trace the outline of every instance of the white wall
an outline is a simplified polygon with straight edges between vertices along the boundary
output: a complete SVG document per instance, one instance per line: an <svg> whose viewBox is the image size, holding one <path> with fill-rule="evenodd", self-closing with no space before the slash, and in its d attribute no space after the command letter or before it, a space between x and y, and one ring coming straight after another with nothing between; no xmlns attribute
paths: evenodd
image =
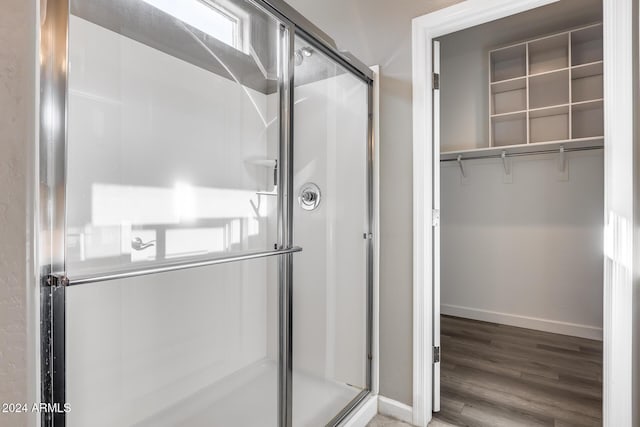
<svg viewBox="0 0 640 427"><path fill-rule="evenodd" d="M35 194L37 179L36 170L36 121L35 116L37 95L36 82L36 45L38 22L36 1L11 0L2 2L0 17L0 112L0 403L25 403L29 405L39 401L39 344L38 321L39 282L36 278L37 264L35 246ZM0 413L0 426L35 426L38 420L38 413Z"/></svg>
<svg viewBox="0 0 640 427"><path fill-rule="evenodd" d="M225 236L213 250L272 249L275 198L255 195L256 190L272 190L273 171L246 162L253 158L275 158L272 127L278 127L266 95L240 86L235 83L73 16L70 25L70 80L68 162L68 225L72 233L98 235L97 239L70 238L70 272L107 270L132 263L131 238L143 232L132 228L132 224L149 227L166 224L194 229L194 234L183 235L177 245L194 251L205 250L212 239L196 240L200 235ZM68 414L68 426L129 425L142 420L240 370L266 359L272 343L275 308L273 293L268 293L268 274L275 274L275 260L261 259L67 289L67 398L73 410ZM112 241L116 241L107 261L102 263L97 250ZM186 183L186 195L175 189L176 182ZM86 247L93 242L95 256L92 260ZM274 378L270 392L276 393L277 384ZM262 205L254 212L251 203ZM155 254L156 246L145 250Z"/></svg>
<svg viewBox="0 0 640 427"><path fill-rule="evenodd" d="M513 183L503 183L504 169L501 160L476 160L464 162L467 177L463 180L456 162L443 163L441 171L441 299L442 313L597 339L602 339L603 216L603 155L601 151L568 154L569 181L559 179L557 155L512 158Z"/></svg>

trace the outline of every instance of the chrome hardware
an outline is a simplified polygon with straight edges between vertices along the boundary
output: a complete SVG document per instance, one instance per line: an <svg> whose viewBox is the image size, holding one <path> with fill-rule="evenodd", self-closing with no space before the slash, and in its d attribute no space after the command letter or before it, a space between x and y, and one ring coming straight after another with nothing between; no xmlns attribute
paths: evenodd
<svg viewBox="0 0 640 427"><path fill-rule="evenodd" d="M462 158L462 155L458 155L456 160L460 169L460 172L462 176L462 178L466 178L466 175Z"/></svg>
<svg viewBox="0 0 640 427"><path fill-rule="evenodd" d="M302 209L310 211L315 209L319 206L321 199L321 193L319 188L316 184L312 183L307 183L302 186L299 192L298 199L299 204Z"/></svg>
<svg viewBox="0 0 640 427"><path fill-rule="evenodd" d="M433 209L432 212L432 225L433 227L437 227L440 226L440 210L438 209Z"/></svg>
<svg viewBox="0 0 640 427"><path fill-rule="evenodd" d="M154 246L156 241L152 240L148 242L144 243L140 237L135 237L137 238L132 239L131 246L133 250L140 251L146 249L146 248Z"/></svg>
<svg viewBox="0 0 640 427"><path fill-rule="evenodd" d="M46 277L46 284L51 287L55 288L60 287L64 287L69 285L69 279L65 275L59 274L52 274Z"/></svg>
<svg viewBox="0 0 640 427"><path fill-rule="evenodd" d="M61 286L72 286L131 278L136 277L202 267L226 263L297 253L302 251L301 247L294 246L284 249L277 249L273 251L267 251L253 252L223 257L211 257L207 256L186 258L155 265L148 265L144 267L139 267L126 269L95 275L58 278L58 276L52 276L55 281Z"/></svg>

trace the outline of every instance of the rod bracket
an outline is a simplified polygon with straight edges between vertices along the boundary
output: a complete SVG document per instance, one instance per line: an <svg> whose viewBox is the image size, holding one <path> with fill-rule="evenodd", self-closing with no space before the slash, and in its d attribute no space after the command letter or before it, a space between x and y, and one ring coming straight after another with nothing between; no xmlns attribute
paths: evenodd
<svg viewBox="0 0 640 427"><path fill-rule="evenodd" d="M461 174L463 178L466 178L466 175L463 162L462 159L462 155L458 155L457 158L457 162L460 169Z"/></svg>
<svg viewBox="0 0 640 427"><path fill-rule="evenodd" d="M568 161L566 151L564 146L560 146L558 153L559 153L558 158L558 181L569 181L569 173L568 169L569 169Z"/></svg>
<svg viewBox="0 0 640 427"><path fill-rule="evenodd" d="M507 183L508 184L513 182L512 173L511 162L508 157L506 150L501 151L501 158L503 166L504 172L503 179L503 183Z"/></svg>
<svg viewBox="0 0 640 427"><path fill-rule="evenodd" d="M507 154L506 151L503 150L501 154L501 157L503 165L505 175L509 175L510 174L510 170L507 158Z"/></svg>
<svg viewBox="0 0 640 427"><path fill-rule="evenodd" d="M565 171L566 167L566 155L564 146L560 146L559 151L559 159L558 166L559 172L563 173Z"/></svg>

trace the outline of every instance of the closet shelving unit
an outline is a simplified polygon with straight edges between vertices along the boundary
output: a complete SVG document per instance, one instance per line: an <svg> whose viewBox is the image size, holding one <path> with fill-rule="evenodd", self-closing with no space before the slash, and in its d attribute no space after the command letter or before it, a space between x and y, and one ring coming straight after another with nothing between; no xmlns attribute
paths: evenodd
<svg viewBox="0 0 640 427"><path fill-rule="evenodd" d="M602 24L595 24L499 48L489 52L489 147L441 152L441 160L456 159L459 155L490 156L506 151L510 153L523 153L563 147L567 149L603 146L604 139L603 98L603 57Z"/></svg>

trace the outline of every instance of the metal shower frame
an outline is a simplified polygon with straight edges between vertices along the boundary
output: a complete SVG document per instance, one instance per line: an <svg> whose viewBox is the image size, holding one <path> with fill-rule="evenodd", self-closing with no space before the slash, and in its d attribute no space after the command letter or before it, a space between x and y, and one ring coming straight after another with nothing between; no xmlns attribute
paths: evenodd
<svg viewBox="0 0 640 427"><path fill-rule="evenodd" d="M279 260L278 277L279 285L278 420L279 427L292 427L292 378L293 374L292 321L292 274L294 253L303 250L294 245L292 221L294 197L293 190L293 101L295 62L294 41L296 34L366 84L368 108L367 139L367 222L364 234L366 241L367 333L366 388L335 416L328 425L337 425L349 417L371 392L372 378L374 243L373 173L374 161L373 106L373 72L351 54L338 50L333 40L285 2L281 0L249 0L272 15L280 22L280 51L289 53L280 57L282 73L279 77L280 108L279 143L278 245L273 251L243 253L222 258L208 257L181 261L141 270L127 269L104 275L85 277L67 277L65 264L66 238L66 179L68 84L68 36L70 9L70 0L49 0L42 3L40 14L40 59L39 160L39 229L41 289L40 305L41 315L41 402L63 407L66 397L65 374L65 329L66 287L104 281L264 257L277 256ZM59 427L66 425L65 412L61 411L42 413L42 425Z"/></svg>

